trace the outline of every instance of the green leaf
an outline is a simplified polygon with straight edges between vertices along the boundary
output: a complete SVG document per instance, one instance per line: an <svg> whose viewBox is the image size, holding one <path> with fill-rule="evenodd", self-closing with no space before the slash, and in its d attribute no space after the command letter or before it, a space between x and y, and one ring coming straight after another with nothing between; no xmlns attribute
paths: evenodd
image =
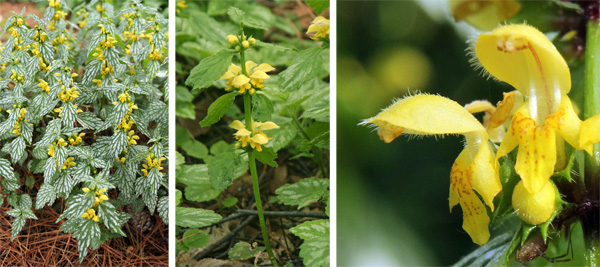
<svg viewBox="0 0 600 267"><path fill-rule="evenodd" d="M315 14L321 14L325 9L329 7L329 0L306 0L306 3L314 10Z"/></svg>
<svg viewBox="0 0 600 267"><path fill-rule="evenodd" d="M232 105L234 100L237 95L236 91L228 94L223 95L213 102L208 109L207 115L200 123L201 127L206 127L211 125L219 121L223 115L227 112Z"/></svg>
<svg viewBox="0 0 600 267"><path fill-rule="evenodd" d="M255 151L254 153L256 157L256 159L263 163L273 167L277 167L277 163L273 160L277 157L277 153L273 151L274 150L268 147L263 147L261 152Z"/></svg>
<svg viewBox="0 0 600 267"><path fill-rule="evenodd" d="M311 118L316 120L319 121L329 122L330 112L330 104L328 99L319 102L309 108L305 111L303 113L300 117L301 118Z"/></svg>
<svg viewBox="0 0 600 267"><path fill-rule="evenodd" d="M234 197L227 197L223 202L223 206L227 208L232 207L236 204L238 203L238 198Z"/></svg>
<svg viewBox="0 0 600 267"><path fill-rule="evenodd" d="M250 244L246 242L241 241L234 245L234 246L228 253L230 259L233 260L242 260L247 259L253 257L258 253L264 250L266 248L264 247L259 247L253 248Z"/></svg>
<svg viewBox="0 0 600 267"><path fill-rule="evenodd" d="M182 165L176 173L176 180L178 183L182 183L188 186L193 185L199 184L203 182L209 182L208 170L208 166L205 164L195 164L193 165Z"/></svg>
<svg viewBox="0 0 600 267"><path fill-rule="evenodd" d="M258 29L267 30L267 28L258 22L251 18L248 18L244 16L245 12L236 7L230 7L227 13L232 21L236 22L238 24L242 22L243 22L245 26Z"/></svg>
<svg viewBox="0 0 600 267"><path fill-rule="evenodd" d="M186 146L193 141L190 135L186 129L177 125L176 128L176 146L182 147Z"/></svg>
<svg viewBox="0 0 600 267"><path fill-rule="evenodd" d="M175 195L176 204L175 202L176 207L180 206L183 201L182 196L182 194L180 190L176 189L176 193L175 191L176 197Z"/></svg>
<svg viewBox="0 0 600 267"><path fill-rule="evenodd" d="M304 243L300 247L300 257L302 257L305 266L329 266L330 256L330 246L329 242L330 230L329 220L324 219L322 220L308 221L290 229L290 232L303 239L304 239Z"/></svg>
<svg viewBox="0 0 600 267"><path fill-rule="evenodd" d="M252 116L253 120L261 122L265 122L271 119L271 117L274 111L274 107L272 102L264 94L256 93L252 98Z"/></svg>
<svg viewBox="0 0 600 267"><path fill-rule="evenodd" d="M299 52L292 62L292 63L287 69L280 73L281 82L280 85L283 91L293 91L298 89L304 82L317 76L317 74L321 71L321 67L323 59L321 55L322 48L314 47Z"/></svg>
<svg viewBox="0 0 600 267"><path fill-rule="evenodd" d="M222 219L221 215L215 213L214 211L194 208L182 207L176 207L176 220L175 222L177 226L186 227L192 227L199 228L207 226L213 223L217 222Z"/></svg>
<svg viewBox="0 0 600 267"><path fill-rule="evenodd" d="M227 68L231 65L232 58L234 54L228 51L222 51L204 59L195 67L191 70L189 75L186 81L186 85L194 86L192 92L193 94L197 93L199 88L206 88L212 85L214 81L218 80L221 76L227 72ZM225 39L225 36L221 37Z"/></svg>
<svg viewBox="0 0 600 267"><path fill-rule="evenodd" d="M189 156L200 159L204 159L208 154L208 148L202 143L197 141L193 141L185 146L181 147L187 154Z"/></svg>
<svg viewBox="0 0 600 267"><path fill-rule="evenodd" d="M507 264L504 262L504 255L507 250L510 246L512 237L511 233L505 233L491 239L487 243L473 251L452 266L502 266Z"/></svg>
<svg viewBox="0 0 600 267"><path fill-rule="evenodd" d="M215 156L222 153L233 152L234 150L233 146L230 144L229 144L223 140L220 140L212 145L210 148L210 154L215 155Z"/></svg>
<svg viewBox="0 0 600 267"><path fill-rule="evenodd" d="M200 248L204 247L209 244L210 240L210 238L208 234L198 229L190 229L186 231L185 231L182 238L182 242L188 247L193 248Z"/></svg>
<svg viewBox="0 0 600 267"><path fill-rule="evenodd" d="M189 185L185 187L185 196L187 200L191 201L202 202L211 200L215 198L221 194L221 190L214 189L211 183L207 181L201 182L195 184Z"/></svg>
<svg viewBox="0 0 600 267"><path fill-rule="evenodd" d="M287 205L298 205L298 210L308 205L313 202L317 202L323 197L328 195L329 179L311 177L299 180L297 183L284 185L276 190L276 193L280 203Z"/></svg>
<svg viewBox="0 0 600 267"><path fill-rule="evenodd" d="M190 119L195 119L195 108L194 104L187 102L178 102L177 100L176 105L176 116L178 117Z"/></svg>
<svg viewBox="0 0 600 267"><path fill-rule="evenodd" d="M208 166L208 171L209 179L214 188L218 190L223 190L230 185L235 177L236 171L240 166L243 166L248 163L241 160L243 159L237 154L233 152L226 153L222 153L217 155L209 161Z"/></svg>
<svg viewBox="0 0 600 267"><path fill-rule="evenodd" d="M296 49L293 49L279 45L270 43L266 43L259 40L256 40L256 46L257 46L273 50L286 51L291 51Z"/></svg>

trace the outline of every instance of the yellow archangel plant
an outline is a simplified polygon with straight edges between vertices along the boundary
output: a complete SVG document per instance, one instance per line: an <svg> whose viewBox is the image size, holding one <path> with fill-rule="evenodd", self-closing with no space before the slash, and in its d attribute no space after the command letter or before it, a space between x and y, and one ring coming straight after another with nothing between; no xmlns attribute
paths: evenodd
<svg viewBox="0 0 600 267"><path fill-rule="evenodd" d="M539 224L549 220L554 211L556 203L556 189L550 178L555 170L561 170L566 166L564 139L576 149L591 152L592 144L600 141L600 136L593 130L599 130L600 115L595 116L582 123L577 116L567 95L570 89L570 74L566 62L545 35L529 25L510 25L499 27L490 33L480 34L474 48L478 62L490 75L515 87L519 91L505 94L505 99L495 108L484 101L477 101L464 108L457 103L445 97L425 94L410 96L397 101L376 116L363 121L362 125L370 124L377 127L380 138L387 144L403 133L412 135L439 136L449 134L465 135L466 145L452 166L449 204L451 208L459 203L463 211L463 228L478 245L486 244L490 236L488 225L490 221L484 203L494 212L493 198L502 190L497 160L519 146L515 170L522 180L515 188L513 196L513 207L522 220L530 224ZM485 127L471 113L486 111L492 111L484 117ZM514 113L508 132L504 134L503 123ZM502 142L496 153L490 139L494 142Z"/></svg>

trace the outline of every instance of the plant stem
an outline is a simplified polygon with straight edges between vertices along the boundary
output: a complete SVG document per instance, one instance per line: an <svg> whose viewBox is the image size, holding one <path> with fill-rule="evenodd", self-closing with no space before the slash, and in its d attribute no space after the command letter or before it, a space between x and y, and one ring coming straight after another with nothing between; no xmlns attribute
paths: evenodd
<svg viewBox="0 0 600 267"><path fill-rule="evenodd" d="M584 99L584 120L592 117L600 112L600 26L600 22L596 21L589 21L587 27L587 36L585 56L585 76ZM586 154L585 170L586 172L586 184L587 188L598 188L599 184L598 181L600 177L600 144L594 144L593 156ZM596 187L590 187L591 185L587 182L593 182ZM588 181L590 177L592 181Z"/></svg>
<svg viewBox="0 0 600 267"><path fill-rule="evenodd" d="M590 20L587 25L587 36L586 41L585 62L584 113L584 120L600 113L600 21ZM599 219L599 213L596 208L595 210L590 211L588 215L582 218L582 226L584 235L585 249L584 254L585 256L586 266L600 266L600 258ZM590 200L600 200L600 144L594 144L593 155L585 154L585 184L587 191L587 198Z"/></svg>
<svg viewBox="0 0 600 267"><path fill-rule="evenodd" d="M271 262L274 266L278 267L277 259L275 257L272 251L263 211L258 178L255 158L254 154L254 150L250 149L248 151L248 157L253 186L254 195L263 239L268 254L271 260ZM252 117L251 96L248 90L243 94L244 100L245 125L248 131L253 132L252 125ZM242 74L248 76L245 64L245 56L244 49L241 47L240 54ZM243 24L240 24L241 37L242 41L244 39Z"/></svg>

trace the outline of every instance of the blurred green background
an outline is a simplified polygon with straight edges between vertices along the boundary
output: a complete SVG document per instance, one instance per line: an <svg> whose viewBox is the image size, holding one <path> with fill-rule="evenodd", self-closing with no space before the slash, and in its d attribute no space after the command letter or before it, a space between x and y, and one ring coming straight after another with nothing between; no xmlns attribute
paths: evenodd
<svg viewBox="0 0 600 267"><path fill-rule="evenodd" d="M463 147L463 136L447 136L443 138L410 138L403 135L387 145L379 139L375 129L356 125L362 120L373 116L392 103L393 99L417 92L443 95L464 105L474 100L486 99L494 104L501 99L502 93L514 90L510 86L484 77L470 66L467 52L469 36L475 36L477 32L466 23L455 23L449 13L446 1L338 1L337 8L337 220L337 263L343 266L451 265L478 247L462 228L462 211L458 205L449 213L448 202L451 166Z"/></svg>

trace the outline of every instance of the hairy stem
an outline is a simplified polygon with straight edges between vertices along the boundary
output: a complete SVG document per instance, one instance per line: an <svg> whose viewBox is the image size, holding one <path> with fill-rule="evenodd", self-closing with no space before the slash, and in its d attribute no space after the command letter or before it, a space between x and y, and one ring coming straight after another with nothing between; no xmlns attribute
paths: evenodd
<svg viewBox="0 0 600 267"><path fill-rule="evenodd" d="M260 194L254 150L248 150L248 157L253 186L254 195L262 234L266 249L273 265L277 267L278 265L277 260L272 251L270 243L264 215L262 205ZM244 94L244 103L245 123L247 131L253 132L252 125L252 117L251 96L248 90ZM244 49L241 47L240 54L242 74L248 76L245 64L245 56ZM243 23L240 24L241 40L244 40Z"/></svg>

